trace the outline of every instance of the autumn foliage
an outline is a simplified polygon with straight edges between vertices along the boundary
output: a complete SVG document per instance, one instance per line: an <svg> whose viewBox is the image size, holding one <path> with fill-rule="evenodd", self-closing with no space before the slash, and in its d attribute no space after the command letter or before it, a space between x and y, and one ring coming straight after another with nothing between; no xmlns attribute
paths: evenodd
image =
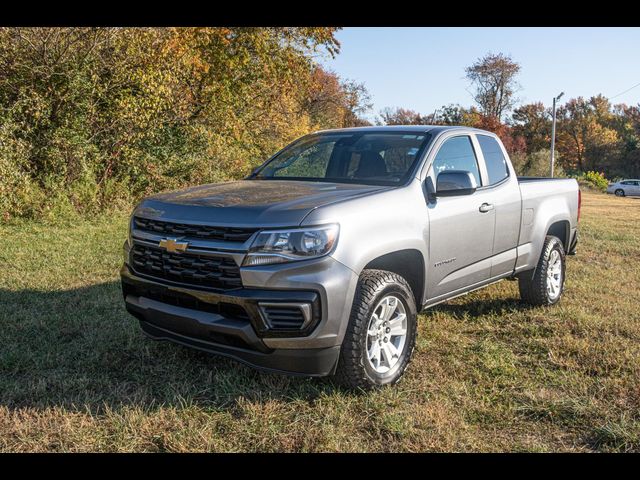
<svg viewBox="0 0 640 480"><path fill-rule="evenodd" d="M318 55L335 55L339 49L334 28L0 28L0 220L22 215L30 217L75 212L86 214L129 203L139 197L157 191L192 184L240 178L289 141L313 130L362 124L359 115L367 106L367 96L362 86L321 68L314 59Z"/></svg>
<svg viewBox="0 0 640 480"><path fill-rule="evenodd" d="M466 70L476 105L467 108L452 104L446 105L426 116L407 108L384 109L380 114L380 124L406 124L463 125L489 130L500 136L519 174L541 176L549 173L552 114L551 110L540 102L518 105L515 95L519 87L515 78L521 67L510 56L490 53L478 60ZM608 178L623 177L640 177L640 106L612 105L609 99L600 94L587 99L581 97L569 99L557 109L556 155L556 175L570 174L583 177L588 171L597 171Z"/></svg>
<svg viewBox="0 0 640 480"><path fill-rule="evenodd" d="M89 215L113 208L126 208L143 195L187 185L241 178L294 138L318 129L368 125L365 115L371 107L365 85L345 79L319 65L318 56L336 56L340 47L333 27L209 28L0 28L0 222L17 217L42 217L74 214ZM466 69L476 105L468 107L449 104L426 116L408 108L385 109L381 113L380 124L428 124L467 125L493 131L500 136L520 174L547 175L551 126L550 109L541 103L517 105L519 65L507 55L489 53ZM600 94L588 99L576 98L566 101L558 110L556 174L602 171L607 177L640 176L640 106L614 105Z"/></svg>

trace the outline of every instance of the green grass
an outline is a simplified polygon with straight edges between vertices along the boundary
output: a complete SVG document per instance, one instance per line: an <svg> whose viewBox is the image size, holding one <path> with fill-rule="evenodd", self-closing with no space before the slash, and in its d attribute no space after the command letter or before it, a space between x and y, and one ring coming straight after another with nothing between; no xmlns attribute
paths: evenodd
<svg viewBox="0 0 640 480"><path fill-rule="evenodd" d="M124 308L118 282L122 243L126 234L126 217L115 216L57 226L28 223L0 227L0 447L4 451L592 451L640 451L640 200L585 193L578 256L569 257L565 298L554 308L529 308L518 303L517 283L505 281L421 314L417 350L404 380L395 387L364 394L340 390L327 381L264 374L225 359L146 339Z"/></svg>

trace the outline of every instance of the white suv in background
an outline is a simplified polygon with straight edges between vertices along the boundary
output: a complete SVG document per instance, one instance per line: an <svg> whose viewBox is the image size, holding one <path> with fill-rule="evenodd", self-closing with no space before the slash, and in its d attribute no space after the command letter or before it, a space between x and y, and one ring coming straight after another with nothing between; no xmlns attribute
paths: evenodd
<svg viewBox="0 0 640 480"><path fill-rule="evenodd" d="M636 179L625 179L614 183L610 183L607 189L607 193L614 194L617 196L640 196L640 180Z"/></svg>

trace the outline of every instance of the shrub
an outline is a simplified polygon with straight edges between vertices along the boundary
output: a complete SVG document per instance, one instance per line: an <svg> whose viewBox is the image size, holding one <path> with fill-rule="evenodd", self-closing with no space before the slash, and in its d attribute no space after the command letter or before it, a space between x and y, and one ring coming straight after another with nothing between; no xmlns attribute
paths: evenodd
<svg viewBox="0 0 640 480"><path fill-rule="evenodd" d="M605 178L604 173L600 173L593 171L588 171L582 175L582 180L591 186L603 192L605 192L608 186L609 181Z"/></svg>
<svg viewBox="0 0 640 480"><path fill-rule="evenodd" d="M351 126L368 101L362 86L345 80L317 65L313 59L322 49L333 55L339 50L334 28L323 27L259 28L0 28L0 221L15 217L48 217L73 212L85 216L126 205L144 195L189 184L238 179L294 138L317 129Z"/></svg>
<svg viewBox="0 0 640 480"><path fill-rule="evenodd" d="M550 175L550 154L548 150L540 150L529 154L519 153L511 154L511 159L517 174L523 176L546 177ZM557 161L554 166L554 177L565 177L566 174L561 166Z"/></svg>

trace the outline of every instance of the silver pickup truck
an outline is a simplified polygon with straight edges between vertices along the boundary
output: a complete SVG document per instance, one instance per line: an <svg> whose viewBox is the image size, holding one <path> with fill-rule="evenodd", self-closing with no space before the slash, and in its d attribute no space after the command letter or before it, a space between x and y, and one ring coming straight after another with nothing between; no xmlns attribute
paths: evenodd
<svg viewBox="0 0 640 480"><path fill-rule="evenodd" d="M153 196L142 201L132 213L121 275L126 309L138 319L144 332L154 339L167 340L230 357L267 370L314 376L334 375L342 385L365 389L396 382L405 371L415 346L417 314L424 309L503 279L518 279L522 300L533 305L553 305L561 299L565 276L565 254L575 254L581 194L574 179L518 178L498 136L485 131L463 127L435 126L392 126L321 131L299 139L274 155L244 180L199 186Z"/></svg>

